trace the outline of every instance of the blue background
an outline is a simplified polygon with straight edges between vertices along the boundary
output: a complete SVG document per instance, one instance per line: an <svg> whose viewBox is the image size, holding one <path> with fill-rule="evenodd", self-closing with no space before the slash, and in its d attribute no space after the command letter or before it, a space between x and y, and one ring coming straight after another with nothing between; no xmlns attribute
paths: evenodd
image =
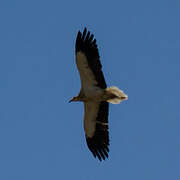
<svg viewBox="0 0 180 180"><path fill-rule="evenodd" d="M106 180L113 179L132 180L180 180L180 174L180 53L180 0L154 0L148 1L144 0L108 1L93 0L89 1L83 0L33 0L29 1L23 0L0 0L0 7L0 180L47 180L51 179ZM74 50L75 40L78 30L82 30L85 26L93 33L97 39L104 74L108 85L116 85L129 95L129 100L119 105L110 105L110 112L109 117L111 146L109 159L103 162L93 158L86 145L83 128L83 103L67 103L70 98L78 94L80 87L79 75L75 65L75 57Z"/></svg>

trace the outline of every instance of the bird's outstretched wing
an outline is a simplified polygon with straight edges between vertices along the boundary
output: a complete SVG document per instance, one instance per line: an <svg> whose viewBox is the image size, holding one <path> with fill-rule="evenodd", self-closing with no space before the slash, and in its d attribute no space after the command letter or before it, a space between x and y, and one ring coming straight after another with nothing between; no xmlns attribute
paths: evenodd
<svg viewBox="0 0 180 180"><path fill-rule="evenodd" d="M94 102L85 102L84 105L85 110L84 121L84 126L86 138L86 140L88 147L94 156L95 158L97 157L101 162L102 158L104 161L107 157L108 159L109 145L109 141L108 122L108 110L109 106L108 102L102 102L98 103Z"/></svg>
<svg viewBox="0 0 180 180"><path fill-rule="evenodd" d="M102 70L102 66L100 62L100 59L96 42L96 40L92 34L85 28L82 34L79 30L77 35L76 44L76 61L77 67L79 71L81 81L82 91L86 94L86 90L96 86L102 89L104 89L107 87ZM84 102L85 115L84 116L84 125L86 140L88 147L94 156L100 160L108 158L109 146L108 119L108 107L109 107L107 102L96 102L91 101L87 102Z"/></svg>
<svg viewBox="0 0 180 180"><path fill-rule="evenodd" d="M100 62L100 59L96 42L96 40L93 35L85 28L82 34L80 31L79 31L77 35L76 42L75 50L76 52L76 62L80 75L81 80L81 84L82 88L89 86L97 86L104 89L105 88L107 87L101 68L102 68L102 66Z"/></svg>

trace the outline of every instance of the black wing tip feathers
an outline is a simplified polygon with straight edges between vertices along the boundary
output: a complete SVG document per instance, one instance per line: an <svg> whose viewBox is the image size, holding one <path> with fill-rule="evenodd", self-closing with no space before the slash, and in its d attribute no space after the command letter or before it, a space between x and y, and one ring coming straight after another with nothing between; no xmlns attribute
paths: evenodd
<svg viewBox="0 0 180 180"><path fill-rule="evenodd" d="M97 48L96 39L95 40L93 33L92 35L90 31L87 31L87 30L86 26L81 34L81 32L79 29L76 40L76 52L83 51L83 52L90 48L96 50L98 52Z"/></svg>
<svg viewBox="0 0 180 180"><path fill-rule="evenodd" d="M109 143L105 144L107 143L104 143L97 141L97 139L93 137L91 138L86 138L87 143L88 147L92 153L95 158L97 157L99 160L100 161L108 159L109 155L108 156L109 150Z"/></svg>

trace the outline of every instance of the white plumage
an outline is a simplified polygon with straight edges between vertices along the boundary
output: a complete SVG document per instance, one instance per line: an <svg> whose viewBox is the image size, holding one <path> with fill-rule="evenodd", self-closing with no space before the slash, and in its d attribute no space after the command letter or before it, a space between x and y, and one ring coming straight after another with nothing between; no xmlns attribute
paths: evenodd
<svg viewBox="0 0 180 180"><path fill-rule="evenodd" d="M114 104L118 104L123 100L127 100L128 98L128 96L121 90L117 87L113 86L112 86L108 88L106 88L106 92L107 91L111 93L116 95L118 97L116 98L108 99L107 102ZM124 99L121 98L124 97Z"/></svg>

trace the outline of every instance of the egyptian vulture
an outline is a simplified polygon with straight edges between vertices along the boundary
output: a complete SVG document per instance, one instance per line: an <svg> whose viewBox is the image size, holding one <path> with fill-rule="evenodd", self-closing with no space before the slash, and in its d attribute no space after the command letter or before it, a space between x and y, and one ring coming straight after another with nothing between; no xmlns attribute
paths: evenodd
<svg viewBox="0 0 180 180"><path fill-rule="evenodd" d="M80 92L77 96L72 98L69 102L78 101L82 101L84 104L84 127L87 145L90 150L95 158L97 157L100 161L108 158L109 148L109 143L108 120L108 115L109 103L118 104L122 101L127 99L128 97L123 91L114 86L107 88L107 87L102 70L102 66L100 62L100 59L97 46L96 41L93 34L92 34L85 28L82 34L79 30L77 35L75 48L76 58L76 63L80 76L81 84L81 88Z"/></svg>

